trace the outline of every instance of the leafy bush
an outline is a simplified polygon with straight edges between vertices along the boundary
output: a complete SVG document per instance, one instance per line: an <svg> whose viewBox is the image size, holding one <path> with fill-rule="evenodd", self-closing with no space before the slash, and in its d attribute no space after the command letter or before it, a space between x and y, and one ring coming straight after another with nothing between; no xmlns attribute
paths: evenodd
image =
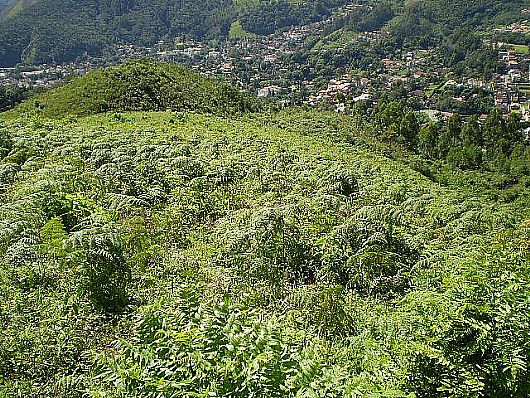
<svg viewBox="0 0 530 398"><path fill-rule="evenodd" d="M326 362L326 348L316 340L309 339L306 333L290 328L287 319L275 319L265 323L259 321L258 314L231 304L228 298L218 303L204 303L195 289L180 287L172 303L162 302L141 308L134 320L134 340L118 342L114 357L99 356L98 364L94 371L97 384L90 392L91 397L116 396L150 396L154 394L166 397L205 397L209 396L280 397L308 394L320 397L344 397L345 387Z"/></svg>
<svg viewBox="0 0 530 398"><path fill-rule="evenodd" d="M226 242L219 259L221 263L235 267L240 272L257 279L267 280L274 283L279 283L287 281L301 283L313 280L315 271L311 269L311 259L309 249L301 239L299 230L287 217L274 209L265 208L251 214L240 228L234 228L234 220L227 220L231 225L221 226L227 229L221 240Z"/></svg>
<svg viewBox="0 0 530 398"><path fill-rule="evenodd" d="M416 355L408 378L411 387L421 396L444 397L448 396L457 397L482 396L493 397L524 397L530 393L530 376L528 366L530 355L527 332L530 324L528 302L525 298L528 282L528 254L509 247L497 246L493 249L506 254L502 260L481 258L473 260L475 264L463 264L465 276L449 282L445 299L450 306L447 312L438 315L436 325L424 325L429 343L420 348ZM425 311L432 311L432 309L421 308Z"/></svg>
<svg viewBox="0 0 530 398"><path fill-rule="evenodd" d="M343 285L360 293L385 297L390 297L407 289L410 283L408 274L419 257L418 250L409 243L394 230L402 223L401 219L402 215L395 208L382 206L362 208L342 225L338 226L327 236L321 239L320 246L323 267L320 273L320 277Z"/></svg>
<svg viewBox="0 0 530 398"><path fill-rule="evenodd" d="M130 271L122 252L122 243L116 233L105 226L94 225L72 233L67 242L69 253L69 261L77 270L79 287L82 293L87 295L96 307L108 311L115 311L122 310L128 302L127 288L131 278Z"/></svg>

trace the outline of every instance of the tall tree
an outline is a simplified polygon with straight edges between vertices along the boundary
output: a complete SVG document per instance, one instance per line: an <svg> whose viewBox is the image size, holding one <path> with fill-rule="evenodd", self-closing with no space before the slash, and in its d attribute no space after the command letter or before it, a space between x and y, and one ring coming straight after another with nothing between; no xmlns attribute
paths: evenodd
<svg viewBox="0 0 530 398"><path fill-rule="evenodd" d="M436 145L438 138L438 126L434 123L430 123L422 127L419 132L418 139L418 150L421 155L425 157L433 159L437 157Z"/></svg>
<svg viewBox="0 0 530 398"><path fill-rule="evenodd" d="M470 117L468 122L463 126L461 134L461 141L463 142L464 146L468 146L472 145L481 146L483 145L483 139L481 127L478 121L478 117L474 115Z"/></svg>

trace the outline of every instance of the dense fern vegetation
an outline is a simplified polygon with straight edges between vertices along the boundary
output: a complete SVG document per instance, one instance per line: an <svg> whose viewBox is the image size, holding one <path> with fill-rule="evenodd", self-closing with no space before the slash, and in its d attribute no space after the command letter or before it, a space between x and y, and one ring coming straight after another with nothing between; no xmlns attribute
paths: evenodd
<svg viewBox="0 0 530 398"><path fill-rule="evenodd" d="M219 89L212 81L201 81L176 67L151 65L157 73L142 74L146 62L94 73L2 115L0 125L0 396L117 397L526 397L530 393L529 184L523 174L515 179L493 168L462 169L440 159L426 172L419 155L408 149L406 122L392 135L393 126L380 121L380 135L363 118L302 109L245 113L247 100ZM217 101L230 105L231 117L215 113ZM187 87L195 91L196 103L183 100Z"/></svg>

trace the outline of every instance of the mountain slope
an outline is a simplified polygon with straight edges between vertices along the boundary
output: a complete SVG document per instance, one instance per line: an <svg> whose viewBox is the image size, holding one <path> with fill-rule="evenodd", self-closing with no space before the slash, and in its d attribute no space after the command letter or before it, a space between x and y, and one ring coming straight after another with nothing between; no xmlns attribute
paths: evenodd
<svg viewBox="0 0 530 398"><path fill-rule="evenodd" d="M16 112L39 110L44 116L57 118L69 115L85 115L113 111L152 111L167 110L218 113L233 113L259 109L258 102L227 85L205 77L178 65L165 64L149 60L142 60L92 72L85 76L77 78L63 86L38 96L19 107Z"/></svg>
<svg viewBox="0 0 530 398"><path fill-rule="evenodd" d="M242 16L246 30L260 32L293 24L316 20L329 13L329 8L344 3L344 0L311 0L303 3L284 0L276 1L264 9L261 1L253 2L226 0L207 0L199 2L192 0L114 0L38 0L28 3L24 0L19 0L12 7L13 12L6 14L0 21L0 66L10 66L22 61L26 63L60 62L72 60L85 53L92 55L99 54L110 46L119 43L130 43L146 46L151 45L162 39L173 40L176 36L203 40L209 40L227 37L232 23ZM292 17L285 18L286 13Z"/></svg>
<svg viewBox="0 0 530 398"><path fill-rule="evenodd" d="M267 34L287 26L305 24L321 19L337 7L352 2L347 0L310 0L302 2L293 0L257 1L223 0L207 0L199 2L191 0L85 0L17 0L0 19L0 67L12 66L20 62L33 64L70 61L85 54L97 56L118 43L130 43L142 46L150 46L162 39L170 42L177 37L208 41L227 38L233 23L237 21L248 32L255 34ZM460 0L456 1L438 0L419 1L411 0L394 0L383 2L370 0L377 12L355 12L336 18L335 26L355 30L379 29L395 12L396 17L390 24L399 40L404 40L410 37L424 36L428 41L435 35L448 35L456 28L464 26L488 28L498 23L505 23L524 18L520 11L527 6L526 0L483 0L471 2Z"/></svg>
<svg viewBox="0 0 530 398"><path fill-rule="evenodd" d="M410 36L424 35L428 37L434 34L450 35L456 28L478 28L488 29L498 24L504 24L526 19L521 10L529 6L526 0L477 0L472 2L464 0L453 1L445 0L431 0L427 1L407 0L400 11L399 15L393 23L396 33L403 39Z"/></svg>

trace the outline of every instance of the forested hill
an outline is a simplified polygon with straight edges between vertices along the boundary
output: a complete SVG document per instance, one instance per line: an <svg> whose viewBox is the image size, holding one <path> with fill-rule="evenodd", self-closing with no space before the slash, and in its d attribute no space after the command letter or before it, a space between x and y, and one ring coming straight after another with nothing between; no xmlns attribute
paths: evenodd
<svg viewBox="0 0 530 398"><path fill-rule="evenodd" d="M83 54L96 55L118 43L131 43L137 45L150 46L162 39L172 40L177 37L211 41L226 38L233 23L238 21L245 31L255 34L267 34L288 26L306 24L320 19L330 14L337 7L354 2L350 0L309 0L305 1L283 0L266 1L216 0L197 1L193 0L85 0L17 0L0 18L0 66L11 66L22 61L30 64L69 61ZM465 0L450 1L446 0L413 1L395 0L381 1L367 0L383 13L369 13L368 17L375 21L366 21L366 15L354 13L343 22L351 27L360 26L369 30L374 23L379 28L379 24L388 22L400 39L421 36L430 37L445 30L449 33L456 26L506 22L521 16L521 10L527 3L523 0L482 0L470 2Z"/></svg>
<svg viewBox="0 0 530 398"><path fill-rule="evenodd" d="M427 40L437 35L449 35L457 28L490 28L495 25L513 22L525 18L521 11L530 4L525 0L475 0L471 1L463 0L431 0L423 1L411 0L405 2L399 14L393 22L396 35L403 39L410 37L424 36Z"/></svg>
<svg viewBox="0 0 530 398"><path fill-rule="evenodd" d="M27 63L58 62L69 60L84 53L99 54L110 45L122 42L148 46L166 38L185 37L201 40L219 39L227 36L232 22L241 19L245 29L257 33L267 33L286 26L314 21L329 13L332 8L342 4L345 0L310 0L302 3L283 0L273 2L218 0L197 1L193 0L86 0L36 0L29 3L25 0L18 0L3 17L0 23L0 66L9 66L22 61Z"/></svg>

